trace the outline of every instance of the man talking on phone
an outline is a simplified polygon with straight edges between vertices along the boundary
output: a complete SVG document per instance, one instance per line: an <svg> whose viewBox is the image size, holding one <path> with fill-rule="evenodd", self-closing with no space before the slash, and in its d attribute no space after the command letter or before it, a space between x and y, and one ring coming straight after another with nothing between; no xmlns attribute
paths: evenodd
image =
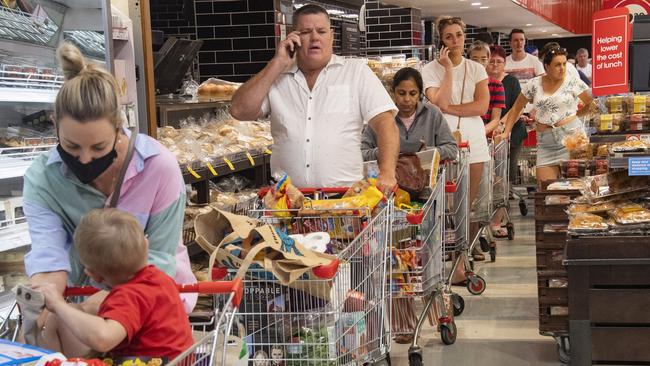
<svg viewBox="0 0 650 366"><path fill-rule="evenodd" d="M361 153L361 134L365 120L377 135L379 152L378 161L380 171L377 181L377 187L385 193L390 192L396 184L395 170L399 149L399 132L393 118L397 108L379 80L362 60L346 59L333 54L333 34L329 17L325 9L311 3L296 10L293 17L293 31L278 45L275 56L264 69L240 87L233 97L231 107L232 116L241 120L254 120L263 116L270 116L272 134L274 142L271 164L272 172L284 171L289 174L297 187L324 187L347 186L363 178L363 161Z"/></svg>

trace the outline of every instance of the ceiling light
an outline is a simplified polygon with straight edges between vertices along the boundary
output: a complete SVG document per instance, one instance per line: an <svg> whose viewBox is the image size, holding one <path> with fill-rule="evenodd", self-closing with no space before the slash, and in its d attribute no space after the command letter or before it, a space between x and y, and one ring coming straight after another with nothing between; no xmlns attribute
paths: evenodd
<svg viewBox="0 0 650 366"><path fill-rule="evenodd" d="M475 2L471 3L471 6L479 6L482 4L479 2Z"/></svg>
<svg viewBox="0 0 650 366"><path fill-rule="evenodd" d="M528 27L533 25L530 23L529 23L525 25L528 26Z"/></svg>
<svg viewBox="0 0 650 366"><path fill-rule="evenodd" d="M548 31L546 30L542 30L542 32L546 33Z"/></svg>
<svg viewBox="0 0 650 366"><path fill-rule="evenodd" d="M488 6L480 6L480 9L487 9L490 7Z"/></svg>

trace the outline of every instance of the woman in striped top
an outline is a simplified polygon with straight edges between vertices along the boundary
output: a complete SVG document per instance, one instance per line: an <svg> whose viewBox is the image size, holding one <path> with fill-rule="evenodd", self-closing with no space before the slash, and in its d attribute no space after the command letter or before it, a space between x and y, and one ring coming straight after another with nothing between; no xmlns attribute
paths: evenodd
<svg viewBox="0 0 650 366"><path fill-rule="evenodd" d="M490 97L489 108L485 114L481 116L485 124L486 135L491 137L494 130L498 127L502 114L503 109L505 109L505 91L503 85L499 80L489 77L488 82L488 86ZM487 68L490 58L490 50L487 44L481 41L477 41L472 44L468 53L470 59L481 64L482 65Z"/></svg>

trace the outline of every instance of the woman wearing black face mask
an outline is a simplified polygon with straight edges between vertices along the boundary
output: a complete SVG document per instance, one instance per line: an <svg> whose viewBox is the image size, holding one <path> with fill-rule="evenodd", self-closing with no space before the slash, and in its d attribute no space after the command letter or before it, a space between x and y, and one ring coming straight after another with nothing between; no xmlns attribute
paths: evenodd
<svg viewBox="0 0 650 366"><path fill-rule="evenodd" d="M144 135L138 135L123 180L119 179L132 136L129 131L123 128L119 110L116 82L111 74L96 65L86 63L76 47L67 44L59 47L58 56L66 81L57 95L54 114L59 145L47 154L36 159L24 176L24 208L32 241L31 249L25 258L25 265L32 284L54 283L62 293L67 284L77 286L88 284L83 267L72 243L73 233L82 216L91 210L108 206L118 183L122 181L117 208L133 214L140 222L149 239L149 261L180 283L194 282L186 249L182 243L181 234L185 203L184 182L175 157L154 139ZM57 327L56 317L43 312L36 325L43 327L43 332L56 332L61 340L60 348L45 344L39 345L65 352L67 356L77 356L70 353L75 347L74 340L69 339ZM96 313L106 293L101 293L90 298L82 307L86 311ZM196 298L184 298L187 311L191 311Z"/></svg>

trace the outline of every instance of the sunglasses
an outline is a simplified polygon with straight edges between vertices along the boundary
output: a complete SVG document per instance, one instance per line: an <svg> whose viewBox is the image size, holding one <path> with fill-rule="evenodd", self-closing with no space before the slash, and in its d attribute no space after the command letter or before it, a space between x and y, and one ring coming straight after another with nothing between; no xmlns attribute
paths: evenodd
<svg viewBox="0 0 650 366"><path fill-rule="evenodd" d="M549 51L550 54L555 54L559 53L566 54L567 52L568 51L564 48L559 47L555 48L554 48Z"/></svg>
<svg viewBox="0 0 650 366"><path fill-rule="evenodd" d="M441 20L439 24L441 25L456 24L461 22L463 20L459 17L451 17L453 18L448 18Z"/></svg>

